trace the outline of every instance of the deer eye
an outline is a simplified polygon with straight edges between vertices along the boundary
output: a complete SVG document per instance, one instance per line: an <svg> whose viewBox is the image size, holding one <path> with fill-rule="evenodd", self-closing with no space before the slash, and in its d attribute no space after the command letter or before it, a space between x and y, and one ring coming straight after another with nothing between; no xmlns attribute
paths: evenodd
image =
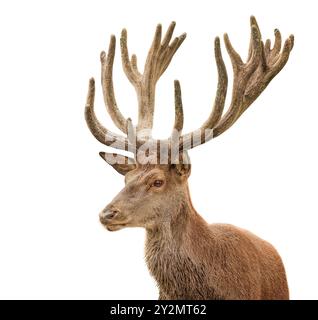
<svg viewBox="0 0 318 320"><path fill-rule="evenodd" d="M158 188L162 186L164 182L162 181L164 180L155 180L152 185L153 186Z"/></svg>

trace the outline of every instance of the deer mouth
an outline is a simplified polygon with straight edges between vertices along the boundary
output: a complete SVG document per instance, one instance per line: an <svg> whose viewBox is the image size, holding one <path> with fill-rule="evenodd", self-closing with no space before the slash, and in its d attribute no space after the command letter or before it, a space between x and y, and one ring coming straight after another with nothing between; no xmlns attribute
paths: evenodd
<svg viewBox="0 0 318 320"><path fill-rule="evenodd" d="M129 219L122 215L119 210L113 208L111 209L104 210L100 213L99 217L100 223L109 231L116 231L121 229L125 227L126 226Z"/></svg>
<svg viewBox="0 0 318 320"><path fill-rule="evenodd" d="M106 229L109 231L117 231L125 227L127 225L125 224L108 224L110 225L105 225Z"/></svg>

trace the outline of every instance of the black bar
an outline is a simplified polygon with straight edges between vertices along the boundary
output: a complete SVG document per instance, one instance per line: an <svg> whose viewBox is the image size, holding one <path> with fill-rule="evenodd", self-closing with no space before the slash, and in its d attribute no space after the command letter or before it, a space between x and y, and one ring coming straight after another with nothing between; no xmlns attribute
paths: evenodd
<svg viewBox="0 0 318 320"><path fill-rule="evenodd" d="M184 300L174 301L167 301L149 300L145 301L129 300L88 301L78 300L60 300L50 301L46 300L38 301L29 301L0 301L0 319L39 319L44 320L48 318L53 319L106 319L156 319L167 318L172 319L176 318L187 319L221 319L229 316L249 318L256 320L260 318L274 319L279 315L285 317L291 315L300 319L316 319L317 301L188 301ZM306 318L306 314L311 315Z"/></svg>

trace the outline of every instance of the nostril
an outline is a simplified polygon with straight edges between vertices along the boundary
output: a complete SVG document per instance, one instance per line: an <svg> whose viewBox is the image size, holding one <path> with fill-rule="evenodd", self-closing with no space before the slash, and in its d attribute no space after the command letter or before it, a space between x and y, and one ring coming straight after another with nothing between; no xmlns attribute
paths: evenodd
<svg viewBox="0 0 318 320"><path fill-rule="evenodd" d="M115 213L110 213L106 215L105 218L108 219L112 219L115 215Z"/></svg>
<svg viewBox="0 0 318 320"><path fill-rule="evenodd" d="M109 210L107 214L106 212L105 218L107 219L111 219L115 217L118 213L118 210L114 210L116 209L112 210Z"/></svg>

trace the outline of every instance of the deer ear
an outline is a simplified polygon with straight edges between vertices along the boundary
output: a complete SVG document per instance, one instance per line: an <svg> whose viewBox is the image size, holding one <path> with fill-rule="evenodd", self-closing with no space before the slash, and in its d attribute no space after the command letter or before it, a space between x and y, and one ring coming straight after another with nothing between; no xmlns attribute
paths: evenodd
<svg viewBox="0 0 318 320"><path fill-rule="evenodd" d="M136 168L136 164L134 159L128 157L113 153L100 152L99 155L109 164L119 173L123 175L125 175L130 171Z"/></svg>
<svg viewBox="0 0 318 320"><path fill-rule="evenodd" d="M179 157L179 163L172 165L176 173L179 177L183 177L187 178L190 176L191 170L191 166L190 159L187 152L185 150Z"/></svg>
<svg viewBox="0 0 318 320"><path fill-rule="evenodd" d="M175 164L174 167L176 172L178 176L188 178L190 176L191 170L191 164Z"/></svg>

